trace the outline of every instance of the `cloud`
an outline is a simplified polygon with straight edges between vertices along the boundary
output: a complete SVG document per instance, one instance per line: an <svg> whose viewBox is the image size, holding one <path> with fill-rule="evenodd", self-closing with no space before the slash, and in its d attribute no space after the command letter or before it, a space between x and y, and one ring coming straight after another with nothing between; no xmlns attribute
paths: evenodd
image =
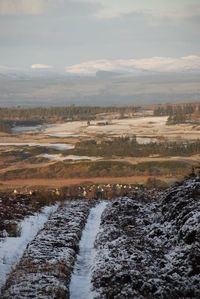
<svg viewBox="0 0 200 299"><path fill-rule="evenodd" d="M175 10L168 11L166 14L168 17L176 20L185 19L189 19L198 16L200 16L200 5L198 4L189 4L184 6L178 10L177 9Z"/></svg>
<svg viewBox="0 0 200 299"><path fill-rule="evenodd" d="M200 56L190 55L192 56L188 56L179 58L161 57L155 57L143 59L136 59L104 60L100 60L90 61L79 64L74 65L65 68L65 71L72 74L78 74L89 75L96 74L97 71L107 71L126 72L133 73L137 71L143 71L166 72L175 72L196 71L200 71Z"/></svg>
<svg viewBox="0 0 200 299"><path fill-rule="evenodd" d="M42 64L32 64L31 67L31 69L37 69L35 70L40 69L51 69L52 67L53 66Z"/></svg>
<svg viewBox="0 0 200 299"><path fill-rule="evenodd" d="M0 65L0 73L5 73L15 71L19 71L19 68L7 66L8 65Z"/></svg>
<svg viewBox="0 0 200 299"><path fill-rule="evenodd" d="M0 0L0 15L39 15L43 13L44 5L43 7L44 1L42 0L36 0L32 1L22 0Z"/></svg>
<svg viewBox="0 0 200 299"><path fill-rule="evenodd" d="M0 0L0 15L12 15L16 16L25 15L42 15L47 14L45 15L51 14L55 15L57 14L72 15L70 16L76 15L80 15L78 16L85 15L94 14L102 7L100 3L96 2L96 3L88 1L74 0Z"/></svg>
<svg viewBox="0 0 200 299"><path fill-rule="evenodd" d="M200 6L197 0L183 0L182 3L173 3L180 0L169 0L170 3L160 3L156 0L151 2L147 0L109 0L111 1L105 0L71 0L76 2L83 3L99 4L99 9L94 15L98 20L121 18L123 19L130 15L141 14L155 18L159 19L166 18L173 20L179 21L185 19L192 18L200 15Z"/></svg>
<svg viewBox="0 0 200 299"><path fill-rule="evenodd" d="M200 5L183 8L187 0L172 0L178 5L169 7L167 3L159 5L158 9L154 9L148 0L109 0L0 0L0 64L14 65L26 67L32 64L33 60L60 67L73 65L73 73L75 69L74 64L86 61L96 62L90 67L86 65L78 65L77 73L81 67L83 72L95 72L95 64L98 59L108 59L100 64L102 68L113 68L113 59L123 58L164 57L180 57L195 53L200 56ZM144 2L148 4L151 9L145 9ZM120 70L128 67L120 64ZM6 14L10 16L2 16Z"/></svg>

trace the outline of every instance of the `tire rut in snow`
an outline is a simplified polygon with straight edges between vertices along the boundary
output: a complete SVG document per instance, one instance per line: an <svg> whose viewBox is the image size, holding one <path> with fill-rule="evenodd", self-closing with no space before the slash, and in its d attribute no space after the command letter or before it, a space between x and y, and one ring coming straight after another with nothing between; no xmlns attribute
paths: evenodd
<svg viewBox="0 0 200 299"><path fill-rule="evenodd" d="M96 237L99 231L101 219L101 215L106 207L107 203L108 202L102 201L92 208L88 217L87 222L83 231L81 239L79 245L80 250L79 252L71 279L70 286L70 299L93 299L91 278L92 268L95 263L96 251L94 246Z"/></svg>
<svg viewBox="0 0 200 299"><path fill-rule="evenodd" d="M9 277L2 291L2 298L45 298L69 298L69 283L71 274L78 250L78 244L81 237L82 231L87 219L89 213L90 207L89 203L85 201L71 201L64 204L53 214L52 214L42 230L38 232L37 236L35 238L27 247L20 261Z"/></svg>

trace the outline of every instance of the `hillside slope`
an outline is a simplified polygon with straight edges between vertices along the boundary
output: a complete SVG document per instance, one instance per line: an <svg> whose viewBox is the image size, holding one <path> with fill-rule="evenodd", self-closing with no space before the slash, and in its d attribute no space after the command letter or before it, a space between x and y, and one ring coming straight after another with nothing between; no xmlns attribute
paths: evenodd
<svg viewBox="0 0 200 299"><path fill-rule="evenodd" d="M130 198L122 198L115 201L105 210L102 220L102 228L96 242L98 253L97 263L94 267L93 278L94 288L97 294L95 298L138 298L143 299L164 298L200 298L200 180L196 178L190 178L179 184L174 185L165 192L160 200L156 202L142 199L138 200L137 195Z"/></svg>

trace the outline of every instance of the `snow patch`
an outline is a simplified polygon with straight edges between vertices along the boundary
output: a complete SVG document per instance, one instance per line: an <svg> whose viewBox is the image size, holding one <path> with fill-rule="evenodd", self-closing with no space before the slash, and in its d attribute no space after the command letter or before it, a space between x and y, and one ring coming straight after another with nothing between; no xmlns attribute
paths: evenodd
<svg viewBox="0 0 200 299"><path fill-rule="evenodd" d="M19 223L20 237L7 237L0 242L0 290L5 282L8 275L12 269L16 264L22 255L28 243L33 239L36 234L43 226L47 219L49 215L57 209L58 205L44 207L41 212L36 214L32 216L27 217Z"/></svg>
<svg viewBox="0 0 200 299"><path fill-rule="evenodd" d="M44 154L37 156L39 157L43 157L50 160L57 161L74 160L72 161L87 160L95 161L101 159L101 158L96 157L82 156L72 155L64 156L60 154Z"/></svg>
<svg viewBox="0 0 200 299"><path fill-rule="evenodd" d="M73 149L74 147L74 146L70 144L58 143L53 144L55 143L0 143L0 146L17 146L21 147L25 146L36 147L36 146L41 147L54 148L58 150L66 150Z"/></svg>

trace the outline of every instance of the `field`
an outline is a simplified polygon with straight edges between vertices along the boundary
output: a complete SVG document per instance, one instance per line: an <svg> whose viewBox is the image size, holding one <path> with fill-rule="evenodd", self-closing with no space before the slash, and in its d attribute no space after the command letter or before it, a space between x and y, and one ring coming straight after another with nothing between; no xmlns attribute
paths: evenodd
<svg viewBox="0 0 200 299"><path fill-rule="evenodd" d="M88 181L95 184L100 184L105 182L114 183L136 183L145 184L149 177L154 177L170 184L191 172L192 167L198 167L200 159L200 152L196 145L187 151L191 144L198 142L200 131L200 122L190 122L171 125L167 124L168 116L154 116L153 106L145 106L130 112L121 113L115 112L107 112L96 114L93 120L60 121L52 123L44 123L33 125L20 124L13 126L11 133L0 132L0 186L2 190L17 188L22 189L27 187L31 188L40 186L60 188L64 186L80 184ZM171 149L180 144L176 151Z"/></svg>
<svg viewBox="0 0 200 299"><path fill-rule="evenodd" d="M180 139L187 140L191 140L199 138L200 125L195 126L191 124L186 124L176 125L170 128L166 123L168 117L155 117L151 116L130 118L124 119L114 119L109 123L109 118L113 116L108 115L107 118L101 119L102 124L108 120L109 124L104 126L98 126L98 121L91 122L89 127L86 122L76 122L58 125L45 129L44 132L45 135L61 137L69 136L84 137L95 137L99 135L111 137L115 137L124 135L129 136L136 135L140 142L151 141L150 137L151 138L160 140L171 140L169 141Z"/></svg>

